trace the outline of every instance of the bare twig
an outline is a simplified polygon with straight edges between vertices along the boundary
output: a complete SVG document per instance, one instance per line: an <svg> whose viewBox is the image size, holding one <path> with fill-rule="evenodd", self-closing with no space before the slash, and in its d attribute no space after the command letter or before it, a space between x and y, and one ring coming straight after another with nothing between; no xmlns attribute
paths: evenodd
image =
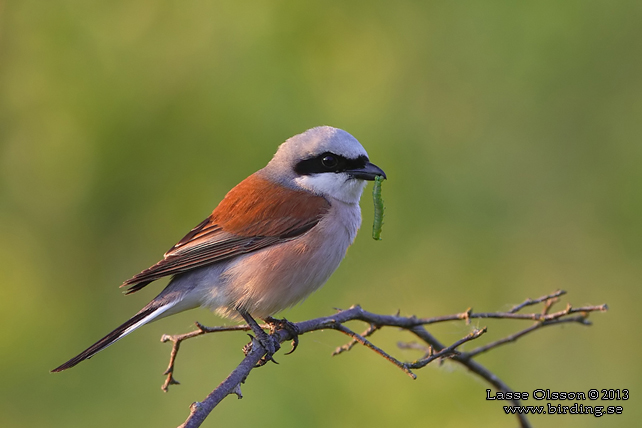
<svg viewBox="0 0 642 428"><path fill-rule="evenodd" d="M429 318L405 317L398 315L381 315L366 311L357 305L329 316L296 323L299 335L318 330L333 329L351 337L351 341L333 351L333 356L348 351L358 343L364 345L394 364L415 380L416 376L410 369L419 369L436 360L442 361L447 358L464 366L501 392L512 392L510 388L493 373L474 360L477 355L514 341L538 329L563 323L576 323L584 325L591 325L587 318L590 312L607 311L607 305L589 306L574 308L569 304L565 309L550 314L551 308L565 292L560 290L536 299L527 299L507 312L474 313L472 308L458 314ZM473 331L465 337L448 346L444 345L425 329L426 325L442 322L462 320L468 323L475 318L526 320L534 321L532 325L517 332L466 352L457 349L465 343L477 339L486 332L486 328ZM254 339L250 347L246 348L246 356L236 369L200 403L195 403L191 406L189 417L181 427L189 428L198 427L223 398L230 394L235 394L241 399L240 386L267 351ZM410 363L403 363L367 339L365 339L384 327L396 327L410 332L426 344L401 344L400 348L424 350L424 355L417 361ZM211 332L250 330L247 325L208 328L197 323L197 330L181 335L170 336L164 335L162 341L173 341L169 364L165 374L167 378L162 390L166 390L169 385L178 383L173 377L176 358L181 341ZM349 321L362 321L370 326L360 335L343 325ZM281 343L293 339L290 332L285 329L279 329L271 334ZM518 313L522 308L544 303L543 311L530 313ZM528 420L521 414L516 414L521 428L531 427ZM520 405L519 400L507 400L514 406ZM262 324L262 328L270 327Z"/></svg>
<svg viewBox="0 0 642 428"><path fill-rule="evenodd" d="M351 350L353 346L359 343L355 338L353 340L342 346L336 348L332 355L333 356L338 355L344 352ZM380 327L374 324L370 324L370 326L360 335L365 338L370 336L380 328Z"/></svg>
<svg viewBox="0 0 642 428"><path fill-rule="evenodd" d="M609 309L606 304L597 306L588 306L576 308L568 307L561 311L553 313L538 313L520 314L509 312L474 313L470 309L464 312L457 314L430 318L416 319L416 325L425 325L451 321L482 318L489 319L513 319L539 321L545 321L554 319L571 314L576 313L600 311L603 312Z"/></svg>
<svg viewBox="0 0 642 428"><path fill-rule="evenodd" d="M540 303L544 301L555 300L559 297L566 294L566 291L562 290L558 290L550 294L536 299L532 299L528 298L522 303L513 307L508 313L515 313L522 309L522 308Z"/></svg>
<svg viewBox="0 0 642 428"><path fill-rule="evenodd" d="M555 325L563 323L579 323L585 325L590 325L590 322L583 316L576 316L567 318L550 320L536 323L529 327L511 335L475 349L464 354L469 357L473 357L497 347L501 345L516 341L519 338L525 335L543 327Z"/></svg>
<svg viewBox="0 0 642 428"><path fill-rule="evenodd" d="M355 333L346 327L339 323L332 325L332 328L345 334L353 338L353 340L371 349L398 367L411 377L413 380L416 379L416 375L410 370L408 365L404 364L370 342L359 334ZM337 355L334 352L333 355Z"/></svg>
<svg viewBox="0 0 642 428"><path fill-rule="evenodd" d="M168 367L164 373L167 377L161 388L164 392L168 392L169 385L176 385L181 384L173 377L175 361L182 341L208 333L228 331L246 331L250 329L247 325L234 326L208 327L204 326L197 321L195 322L197 330L188 333L177 335L163 335L160 342L164 343L170 341L174 343L170 355L170 359Z"/></svg>
<svg viewBox="0 0 642 428"><path fill-rule="evenodd" d="M475 330L465 337L461 339L449 346L441 349L440 351L436 353L432 352L427 356L413 363L409 363L405 364L406 367L416 369L424 367L431 362L437 359L447 357L451 357L457 354L456 348L463 344L467 342L478 338L483 334L487 332L487 328L484 328L480 330Z"/></svg>

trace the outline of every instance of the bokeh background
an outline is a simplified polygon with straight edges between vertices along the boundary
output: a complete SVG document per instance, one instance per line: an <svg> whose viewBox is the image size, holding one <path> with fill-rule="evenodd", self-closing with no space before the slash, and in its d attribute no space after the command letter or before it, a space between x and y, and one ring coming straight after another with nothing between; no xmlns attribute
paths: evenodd
<svg viewBox="0 0 642 428"><path fill-rule="evenodd" d="M372 204L368 189L362 201L365 225L341 267L321 291L283 315L294 321L323 316L358 302L370 311L434 316L466 310L495 311L561 288L574 305L609 303L610 312L592 316L594 327L571 325L544 330L478 359L516 390L586 391L591 388L628 388L631 399L622 404L623 416L541 416L530 419L537 426L581 427L636 426L642 416L639 317L642 269L642 3L638 1L310 1L107 1L0 1L0 273L0 425L6 427L50 427L177 426L187 417L189 404L203 398L240 360L246 335L232 332L184 343L175 376L183 383L165 394L160 391L170 347L158 341L162 333L188 332L195 320L211 325L230 323L203 310L193 311L147 326L75 369L54 376L48 372L130 317L163 287L161 282L125 299L117 285L159 259L164 251L204 218L232 186L267 162L281 141L312 126L326 124L347 129L363 143L373 160L389 174L382 190L387 208L382 243L371 240ZM346 340L336 332L305 334L297 352L253 373L243 389L245 399L227 398L203 426L322 427L374 426L511 427L517 422L484 397L487 385L452 364L425 368L415 382L365 348L332 358L330 352ZM448 324L431 330L444 341L455 341L476 326L489 326L488 341L527 325L521 322L485 322ZM374 342L406 360L418 358L417 352L396 350L396 341L412 338L392 329L375 335Z"/></svg>

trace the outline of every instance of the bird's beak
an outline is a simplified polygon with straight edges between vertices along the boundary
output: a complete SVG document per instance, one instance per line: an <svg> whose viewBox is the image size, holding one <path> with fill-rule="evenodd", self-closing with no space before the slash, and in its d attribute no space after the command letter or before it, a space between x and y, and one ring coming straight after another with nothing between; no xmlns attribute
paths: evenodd
<svg viewBox="0 0 642 428"><path fill-rule="evenodd" d="M383 176L386 180L386 175L384 171L373 163L367 162L365 166L362 168L348 170L346 171L350 177L365 180L371 181L375 180L375 176Z"/></svg>

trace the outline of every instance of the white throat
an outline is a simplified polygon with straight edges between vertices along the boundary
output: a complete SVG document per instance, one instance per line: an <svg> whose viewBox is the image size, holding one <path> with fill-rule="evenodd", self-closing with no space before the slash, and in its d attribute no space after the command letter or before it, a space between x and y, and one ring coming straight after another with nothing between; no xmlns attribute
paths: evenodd
<svg viewBox="0 0 642 428"><path fill-rule="evenodd" d="M295 178L294 181L299 186L318 195L325 196L350 204L358 204L362 193L367 184L365 180L350 178L347 173L322 173L300 176Z"/></svg>

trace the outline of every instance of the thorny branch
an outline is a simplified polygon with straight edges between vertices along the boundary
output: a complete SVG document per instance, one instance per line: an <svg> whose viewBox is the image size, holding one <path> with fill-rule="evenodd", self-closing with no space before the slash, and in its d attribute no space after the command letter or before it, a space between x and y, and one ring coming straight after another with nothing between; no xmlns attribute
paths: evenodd
<svg viewBox="0 0 642 428"><path fill-rule="evenodd" d="M528 299L506 312L476 313L470 308L461 313L431 318L404 317L399 315L381 315L366 311L357 305L345 310L339 310L335 315L295 323L300 335L313 331L330 329L338 331L352 338L348 343L336 349L332 355L337 355L351 350L357 343L367 347L395 365L412 378L417 378L411 370L421 369L433 361L448 359L462 365L492 385L497 391L512 392L508 385L474 359L477 355L514 341L538 329L564 323L592 324L587 319L591 312L607 311L607 304L574 308L569 303L563 311L551 312L551 307L567 292L559 290L536 299ZM476 329L463 338L448 346L443 344L426 330L425 326L442 322L463 320L467 323L476 318L510 319L535 321L530 326L508 336L466 352L457 349L463 344L475 340L487 332L486 328ZM259 341L253 339L250 346L245 346L246 356L233 372L201 402L191 404L189 417L179 428L198 428L213 410L227 395L235 394L242 399L240 386L266 353ZM402 362L366 339L384 327L397 327L413 333L422 343L398 343L399 348L423 350L425 355L413 362ZM162 335L161 342L173 341L168 368L164 373L167 377L162 389L166 392L170 385L179 383L174 377L176 357L183 340L209 333L228 331L248 331L250 326L244 325L225 327L206 327L197 322L195 331L179 335ZM368 328L360 335L343 325L349 321L361 321L368 324ZM281 343L293 339L292 334L283 328L270 334ZM541 312L519 313L522 309L543 303ZM524 415L518 413L519 427L526 428L531 425ZM508 400L513 407L520 405L519 400ZM261 328L270 329L267 324Z"/></svg>

